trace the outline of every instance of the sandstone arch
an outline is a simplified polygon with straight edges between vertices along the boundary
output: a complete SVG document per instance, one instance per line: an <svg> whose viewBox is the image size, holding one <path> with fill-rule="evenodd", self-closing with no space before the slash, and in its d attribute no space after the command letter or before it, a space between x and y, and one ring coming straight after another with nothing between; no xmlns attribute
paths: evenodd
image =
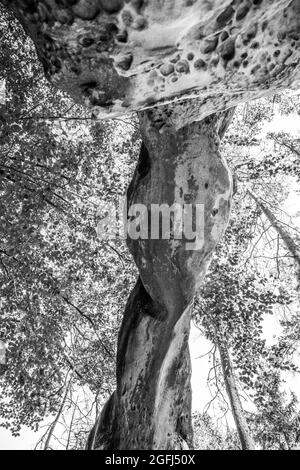
<svg viewBox="0 0 300 470"><path fill-rule="evenodd" d="M117 388L104 409L89 438L88 448L117 449L179 449L191 446L192 438L190 419L190 367L188 349L189 313L194 293L203 278L215 245L225 230L230 211L231 179L227 166L219 152L219 140L230 120L233 108L237 103L253 99L286 87L299 87L299 51L300 5L298 0L235 0L229 1L205 0L14 0L1 0L3 4L11 8L33 40L48 79L59 88L66 91L78 102L90 107L97 116L104 118L135 112L139 113L143 145L140 161L129 190L129 200L146 204L182 202L185 198L193 203L200 202L205 205L205 228L203 245L196 251L185 250L184 242L171 245L169 240L127 241L140 272L140 277L128 301L119 337L117 373ZM146 158L148 164L141 173Z"/></svg>

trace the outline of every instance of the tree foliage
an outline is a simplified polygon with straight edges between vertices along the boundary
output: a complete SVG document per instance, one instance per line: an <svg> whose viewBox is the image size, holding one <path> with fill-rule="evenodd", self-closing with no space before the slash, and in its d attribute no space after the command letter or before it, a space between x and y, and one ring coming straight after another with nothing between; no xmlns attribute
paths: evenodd
<svg viewBox="0 0 300 470"><path fill-rule="evenodd" d="M64 394L66 377L70 368L75 372L75 378L80 386L87 384L94 393L106 394L112 391L117 331L123 309L135 272L122 240L100 240L96 231L99 220L98 209L101 201L116 202L118 195L123 195L134 166L139 141L134 122L97 122L45 81L32 44L17 23L1 8L1 32L2 42L0 79L5 81L6 99L1 108L0 217L0 278L1 338L7 345L7 361L5 374L1 377L0 414L3 424L17 434L23 424L37 429L39 422L46 416L57 412Z"/></svg>

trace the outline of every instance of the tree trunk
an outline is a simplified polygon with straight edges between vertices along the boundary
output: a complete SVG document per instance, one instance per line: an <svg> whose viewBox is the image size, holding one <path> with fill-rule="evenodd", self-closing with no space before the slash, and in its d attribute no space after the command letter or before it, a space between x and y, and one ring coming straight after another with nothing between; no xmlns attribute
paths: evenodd
<svg viewBox="0 0 300 470"><path fill-rule="evenodd" d="M299 246L289 234L287 230L284 229L282 225L277 219L272 212L259 198L254 195L252 191L248 190L248 192L255 201L265 215L269 221L271 225L276 231L286 246L288 250L292 256L297 266L297 276L300 283L300 253Z"/></svg>
<svg viewBox="0 0 300 470"><path fill-rule="evenodd" d="M255 450L255 446L245 415L238 390L229 351L226 345L222 340L218 340L217 343L220 356L221 364L225 386L230 403L232 414L235 422L241 445L243 450Z"/></svg>
<svg viewBox="0 0 300 470"><path fill-rule="evenodd" d="M273 135L273 140L278 144L286 148L297 155L299 158L300 156L300 151L298 146L298 148L295 146L298 145L299 146L299 139L295 139L296 145L295 144L290 142L283 138L275 135L274 137Z"/></svg>
<svg viewBox="0 0 300 470"><path fill-rule="evenodd" d="M61 404L54 420L50 425L46 440L44 446L44 450L50 450L50 442L58 422L63 412L64 408L70 389L72 378L72 374L71 372L71 377L68 381L64 395Z"/></svg>

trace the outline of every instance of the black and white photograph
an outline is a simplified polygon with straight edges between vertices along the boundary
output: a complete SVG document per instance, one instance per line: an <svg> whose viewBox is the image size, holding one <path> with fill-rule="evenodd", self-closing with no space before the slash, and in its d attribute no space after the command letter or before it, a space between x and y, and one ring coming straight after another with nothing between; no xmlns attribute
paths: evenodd
<svg viewBox="0 0 300 470"><path fill-rule="evenodd" d="M207 451L300 451L300 0L0 0L0 451L20 451L85 451L97 450L98 464L131 468L159 465L171 467L200 465Z"/></svg>

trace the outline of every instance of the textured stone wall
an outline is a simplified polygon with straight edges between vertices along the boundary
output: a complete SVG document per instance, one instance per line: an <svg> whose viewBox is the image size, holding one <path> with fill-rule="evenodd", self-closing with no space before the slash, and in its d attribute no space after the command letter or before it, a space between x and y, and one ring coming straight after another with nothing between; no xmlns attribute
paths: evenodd
<svg viewBox="0 0 300 470"><path fill-rule="evenodd" d="M207 0L47 0L0 0L12 8L34 40L47 75L52 82L72 95L75 100L92 107L99 116L113 116L164 103L183 101L178 109L181 116L180 127L184 118L188 122L201 119L210 114L235 105L239 102L255 98L280 88L299 85L299 52L300 6L299 0L235 0L231 1ZM189 99L195 99L192 106Z"/></svg>

